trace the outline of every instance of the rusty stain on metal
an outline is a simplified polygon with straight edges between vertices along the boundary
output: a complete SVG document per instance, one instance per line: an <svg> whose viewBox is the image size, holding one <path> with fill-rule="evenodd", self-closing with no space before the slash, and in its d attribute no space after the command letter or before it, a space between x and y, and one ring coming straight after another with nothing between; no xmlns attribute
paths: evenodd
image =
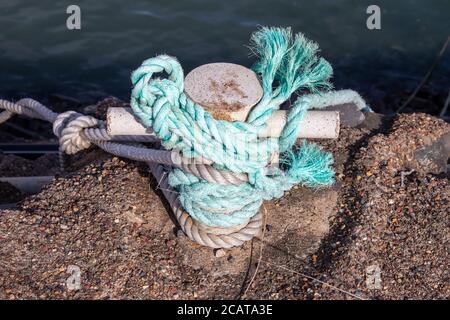
<svg viewBox="0 0 450 320"><path fill-rule="evenodd" d="M199 67L190 72L186 77L185 82L185 92L192 100L202 106L213 115L216 119L229 120L244 120L247 113L262 97L263 91L256 74L251 70L242 66L230 63L211 63Z"/></svg>

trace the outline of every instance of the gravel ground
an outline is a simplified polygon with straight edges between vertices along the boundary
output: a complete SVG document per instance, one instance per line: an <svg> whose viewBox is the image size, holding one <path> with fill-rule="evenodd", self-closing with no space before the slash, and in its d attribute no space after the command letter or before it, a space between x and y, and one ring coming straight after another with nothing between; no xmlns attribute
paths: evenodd
<svg viewBox="0 0 450 320"><path fill-rule="evenodd" d="M192 251L204 250L177 233L166 213L168 209L154 181L143 164L116 158L94 149L77 156L68 174L59 177L39 194L26 198L17 210L0 210L0 298L101 299L115 298L148 299L246 298L253 299L449 299L448 256L449 175L435 175L409 169L416 165L411 157L411 150L426 144L450 129L448 124L423 114L397 116L389 128L377 131L343 128L339 140L323 143L324 147L334 152L338 183L332 188L338 192L336 208L330 222L330 230L313 253L301 258L289 251L274 256L272 244L256 240L241 247L225 252L223 259L230 264L247 263L248 271L237 274L220 274L186 262L186 248ZM71 291L66 288L67 267L76 264L81 270L81 290ZM300 190L295 189L278 201L266 204L271 214L297 197ZM251 281L258 259L260 263L255 278ZM248 263L252 251L252 263Z"/></svg>
<svg viewBox="0 0 450 320"><path fill-rule="evenodd" d="M324 241L322 247L318 252L317 270L324 273L336 283L341 283L341 288L368 298L389 299L449 299L449 236L448 221L450 210L450 190L448 174L434 175L428 174L423 170L410 171L416 164L412 157L413 150L419 148L450 129L448 124L424 114L411 114L398 117L387 134L379 134L362 141L361 145L348 163L343 176L344 183L339 200L340 209L332 225L332 231ZM367 275L376 269L380 270L380 284L371 290L367 289L366 281L374 278ZM344 298L345 294L334 291L328 291L319 295L329 298Z"/></svg>

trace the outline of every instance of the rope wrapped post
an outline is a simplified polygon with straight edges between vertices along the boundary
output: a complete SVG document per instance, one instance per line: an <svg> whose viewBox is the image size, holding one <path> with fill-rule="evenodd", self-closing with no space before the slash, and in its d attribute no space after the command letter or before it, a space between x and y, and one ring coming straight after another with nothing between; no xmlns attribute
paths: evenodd
<svg viewBox="0 0 450 320"><path fill-rule="evenodd" d="M185 91L190 98L212 114L217 119L232 121L244 121L253 106L261 99L263 92L256 74L252 71L242 66L228 63L217 63L200 66L187 75L185 81ZM229 248L241 245L245 242L260 234L263 223L263 217L260 211L247 222L231 227L212 227L192 218L183 208L178 198L178 194L170 185L168 179L170 170L165 169L162 165L154 163L148 163L152 173L157 180L159 187L170 205L181 230L192 240L202 245L214 248ZM109 134L121 136L130 134L137 135L153 135L152 131L142 126L133 116L130 110L123 108L109 108L107 116Z"/></svg>
<svg viewBox="0 0 450 320"><path fill-rule="evenodd" d="M213 115L215 119L230 121L244 121L253 106L261 99L263 92L256 75L253 71L238 65L227 63L217 63L198 67L188 74L185 80L185 92L191 99ZM161 165L154 163L148 163L152 173L158 181L158 185L171 207L179 226L189 239L207 247L216 248L229 248L241 245L261 233L263 218L261 213L257 213L249 220L241 224L230 227L219 227L209 226L193 218L182 206L179 200L178 192L169 185L169 176L170 170ZM110 108L107 115L108 123L108 132L112 135L122 136L130 134L137 135L141 134L148 135L155 134L150 130L142 126L133 116L130 110L119 108ZM214 179L214 183L230 184L220 179ZM184 170L189 169L185 166L181 166ZM235 184L243 183L239 181Z"/></svg>
<svg viewBox="0 0 450 320"><path fill-rule="evenodd" d="M251 70L239 65L227 63L215 63L201 66L193 70L185 77L185 95L212 115L217 120L244 122L253 108L261 99L264 92L256 74ZM178 197L178 192L171 187L168 179L170 172L169 168L153 163L148 164L169 204L183 232L192 240L202 245L214 248L228 248L241 245L255 236L260 234L263 221L261 211L244 223L228 227L220 227L207 225L191 217L183 208ZM303 138L337 138L339 133L339 113L335 111L314 111L306 114L299 127L303 129L298 131L297 136ZM156 136L151 127L145 127L129 108L109 108L107 115L107 130L109 135L118 137L131 135L136 136ZM274 112L266 127L258 133L259 138L274 137L279 138L287 122L287 111L280 110ZM218 179L207 180L214 183L230 184L229 182ZM278 162L278 152L273 152L271 163ZM187 166L178 166L182 169L192 173ZM249 180L243 179L235 184L240 184Z"/></svg>
<svg viewBox="0 0 450 320"><path fill-rule="evenodd" d="M295 147L301 122L315 105L319 109L331 104L329 93L332 68L328 62L317 56L318 46L300 34L294 36L289 28L263 28L252 35L253 50L259 58L252 71L234 64L219 63L202 66L192 72L185 78L181 64L174 58L163 54L146 60L133 73L131 78L133 85L130 104L134 114L147 130L151 129L160 140L162 147L168 150L178 150L187 159L200 157L210 162L209 166L219 175L225 173L245 176L241 183L218 182L204 171L184 165L174 167L169 171L168 183L178 194L178 201L195 223L212 234L226 230L242 230L258 216L263 201L282 197L285 191L299 183L311 187L327 186L334 182L333 160L331 154L324 151L317 145L303 141L300 148ZM275 116L282 128L275 133L267 131L271 118L294 93L302 91L309 93L298 96L284 116ZM337 125L333 129L333 138L338 134L338 115L334 113ZM111 115L107 119L112 122Z"/></svg>

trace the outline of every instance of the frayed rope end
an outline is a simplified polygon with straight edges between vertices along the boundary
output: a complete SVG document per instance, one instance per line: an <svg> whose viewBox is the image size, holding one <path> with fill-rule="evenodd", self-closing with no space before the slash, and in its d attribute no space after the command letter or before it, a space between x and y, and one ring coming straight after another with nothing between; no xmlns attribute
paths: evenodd
<svg viewBox="0 0 450 320"><path fill-rule="evenodd" d="M292 184L300 183L308 187L318 187L332 185L335 181L334 175L335 176L333 168L332 169L333 159L331 153L322 150L321 148L314 144L303 141L299 150L290 150L285 152L281 160L284 165L288 168L286 173L289 180Z"/></svg>

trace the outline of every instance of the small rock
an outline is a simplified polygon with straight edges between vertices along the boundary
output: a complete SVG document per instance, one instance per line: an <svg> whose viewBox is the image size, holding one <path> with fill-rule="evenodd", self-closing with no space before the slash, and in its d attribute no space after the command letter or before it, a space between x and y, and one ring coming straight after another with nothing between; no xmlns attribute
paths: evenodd
<svg viewBox="0 0 450 320"><path fill-rule="evenodd" d="M384 115L377 113L373 112L369 112L364 114L365 118L363 122L356 127L359 128L364 128L370 130L370 131L375 130L381 129L383 127L387 126L389 122L392 118L391 116Z"/></svg>
<svg viewBox="0 0 450 320"><path fill-rule="evenodd" d="M433 173L438 174L447 172L447 162L450 156L450 133L447 133L440 138L434 142L419 149L415 153L415 158L418 163L423 171L427 173Z"/></svg>
<svg viewBox="0 0 450 320"><path fill-rule="evenodd" d="M358 109L354 104L341 104L343 105L330 106L325 108L326 110L333 111L338 111L340 115L340 119L341 125L347 126L350 127L356 127L361 124L365 120L365 116L364 113L359 110Z"/></svg>
<svg viewBox="0 0 450 320"><path fill-rule="evenodd" d="M226 254L225 250L221 249L218 249L214 251L214 254L216 258L221 258L225 256Z"/></svg>
<svg viewBox="0 0 450 320"><path fill-rule="evenodd" d="M184 237L185 235L185 234L181 229L177 229L176 232L176 236L179 237Z"/></svg>

